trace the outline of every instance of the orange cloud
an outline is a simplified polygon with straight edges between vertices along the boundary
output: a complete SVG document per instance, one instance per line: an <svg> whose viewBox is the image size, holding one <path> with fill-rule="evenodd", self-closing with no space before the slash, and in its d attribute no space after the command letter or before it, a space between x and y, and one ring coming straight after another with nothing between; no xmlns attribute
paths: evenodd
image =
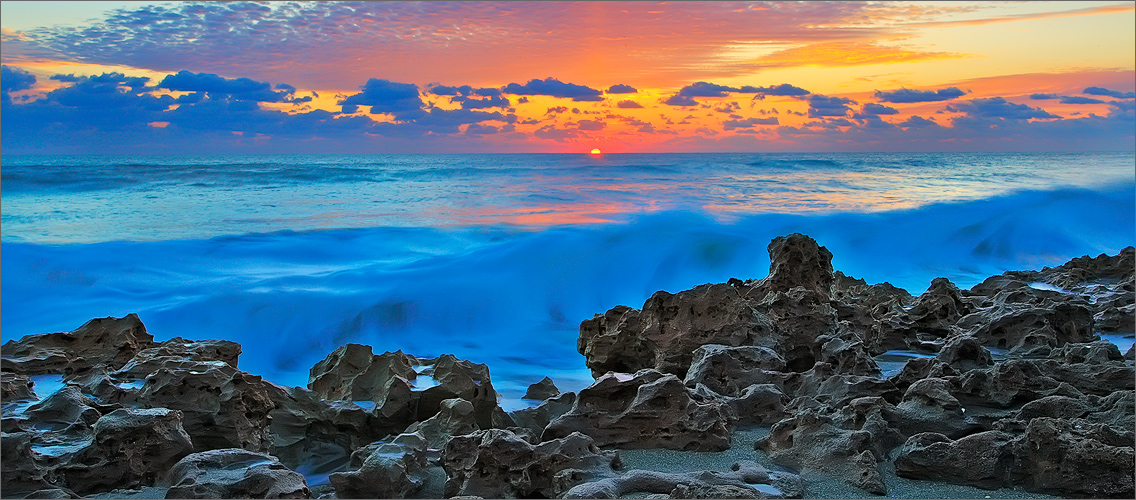
<svg viewBox="0 0 1136 500"><path fill-rule="evenodd" d="M883 64L970 57L971 55L940 52L929 52L901 47L883 46L873 42L853 41L838 41L811 44L778 51L757 60L757 65L761 67L790 67L812 65L833 67L838 66L854 66L876 64Z"/></svg>

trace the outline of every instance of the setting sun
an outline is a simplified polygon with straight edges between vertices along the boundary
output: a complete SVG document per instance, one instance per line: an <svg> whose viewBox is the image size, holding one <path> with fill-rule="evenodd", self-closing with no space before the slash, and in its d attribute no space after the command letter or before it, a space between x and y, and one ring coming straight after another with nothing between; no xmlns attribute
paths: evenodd
<svg viewBox="0 0 1136 500"><path fill-rule="evenodd" d="M597 148L593 148L590 152L590 154L594 156L598 156L602 155L602 154L601 150Z"/></svg>

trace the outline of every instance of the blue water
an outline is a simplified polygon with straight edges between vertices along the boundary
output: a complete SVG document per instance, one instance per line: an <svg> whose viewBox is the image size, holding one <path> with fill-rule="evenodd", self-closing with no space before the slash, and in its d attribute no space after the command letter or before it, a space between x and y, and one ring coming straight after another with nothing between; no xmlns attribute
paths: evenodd
<svg viewBox="0 0 1136 500"><path fill-rule="evenodd" d="M812 154L524 155L113 157L3 157L0 211L3 303L0 326L4 341L33 333L71 330L91 318L137 312L156 338L224 338L242 343L241 368L286 385L305 385L309 368L342 343L355 342L427 356L449 353L489 365L496 386L512 398L547 374L563 389L577 390L591 380L575 347L579 322L620 303L637 307L656 290L678 291L704 283L766 276L770 238L793 232L808 233L833 252L835 268L870 282L887 281L918 295L939 275L965 287L1008 269L1036 269L1087 254L1114 253L1134 243L1136 161L1132 153L1111 154Z"/></svg>

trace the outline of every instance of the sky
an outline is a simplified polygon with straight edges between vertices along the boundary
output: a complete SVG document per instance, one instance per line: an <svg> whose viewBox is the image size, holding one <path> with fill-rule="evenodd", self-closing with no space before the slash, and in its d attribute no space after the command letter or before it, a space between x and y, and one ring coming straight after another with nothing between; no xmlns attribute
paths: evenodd
<svg viewBox="0 0 1136 500"><path fill-rule="evenodd" d="M1136 2L122 2L1 2L0 6L2 106L0 113L0 146L5 154L411 153L516 152L602 152L829 151L1131 151L1136 148Z"/></svg>

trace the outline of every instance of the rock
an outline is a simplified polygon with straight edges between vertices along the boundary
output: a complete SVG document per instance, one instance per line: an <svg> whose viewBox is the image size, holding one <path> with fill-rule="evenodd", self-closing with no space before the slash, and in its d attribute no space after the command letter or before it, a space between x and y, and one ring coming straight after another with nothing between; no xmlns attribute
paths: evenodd
<svg viewBox="0 0 1136 500"><path fill-rule="evenodd" d="M5 402L10 401L26 399L39 399L33 389L33 384L26 376L3 371L0 375L0 396Z"/></svg>
<svg viewBox="0 0 1136 500"><path fill-rule="evenodd" d="M145 383L141 389L124 400L125 405L176 409L182 411L184 428L191 437L197 451L224 448L242 448L253 451L267 451L273 443L269 433L270 415L275 406L261 377L242 372L221 361L181 361L167 364L146 376Z"/></svg>
<svg viewBox="0 0 1136 500"><path fill-rule="evenodd" d="M59 482L53 471L38 460L39 456L31 450L33 434L28 432L2 432L0 436L0 488L3 492L5 497L14 496L19 493L31 492L43 489L53 488Z"/></svg>
<svg viewBox="0 0 1136 500"><path fill-rule="evenodd" d="M617 477L603 479L578 485L567 491L563 498L623 498L631 494L648 492L657 494L659 498L800 498L804 492L803 482L797 475L781 472L772 472L751 461L741 461L733 464L730 472L704 471L681 473L669 473L641 470L629 470Z"/></svg>
<svg viewBox="0 0 1136 500"><path fill-rule="evenodd" d="M72 491L65 488L49 488L35 491L22 498L33 499L77 499L81 497Z"/></svg>
<svg viewBox="0 0 1136 500"><path fill-rule="evenodd" d="M914 304L907 313L913 329L930 334L937 337L947 337L952 331L952 326L961 318L973 312L973 306L963 300L959 289L946 278L935 278L928 289L916 299Z"/></svg>
<svg viewBox="0 0 1136 500"><path fill-rule="evenodd" d="M560 393L559 389L556 387L552 379L546 376L540 381L529 386L525 394L522 399L545 400L558 396Z"/></svg>
<svg viewBox="0 0 1136 500"><path fill-rule="evenodd" d="M509 414L516 425L529 430L539 439L550 422L571 410L576 400L576 393L565 393L546 400L536 407L519 409Z"/></svg>
<svg viewBox="0 0 1136 500"><path fill-rule="evenodd" d="M716 344L709 344L698 347L693 353L691 366L684 380L685 385L692 388L702 384L716 393L727 396L737 397L747 388L756 384L766 384L770 383L782 385L787 377L782 371L786 368L785 360L773 349L757 346L743 346L733 347Z"/></svg>
<svg viewBox="0 0 1136 500"><path fill-rule="evenodd" d="M480 429L501 428L515 425L498 405L497 394L492 383L487 365L458 359L451 355L445 354L433 360L420 360L421 364L431 366L422 373L429 373L439 385L422 390L418 396L416 420L425 420L438 413L442 401L455 398L461 398L472 403L474 407L474 417Z"/></svg>
<svg viewBox="0 0 1136 500"><path fill-rule="evenodd" d="M424 482L424 470L427 465L427 461L424 448L395 443L388 443L372 448L357 470L330 474L329 479L334 487L337 498L409 498L420 490Z"/></svg>
<svg viewBox="0 0 1136 500"><path fill-rule="evenodd" d="M736 397L721 395L711 390L704 385L698 384L692 392L707 399L716 399L726 404L738 418L737 425L757 425L773 423L782 419L785 415L784 406L789 401L787 397L778 386L771 384L754 384L746 388Z"/></svg>
<svg viewBox="0 0 1136 500"><path fill-rule="evenodd" d="M1121 354L1118 347L1110 342L1103 340L1099 340L1091 343L1067 344L1059 348L1051 350L1048 358L1057 360L1067 364L1075 364L1082 363L1098 365L1113 362L1123 362L1124 358Z"/></svg>
<svg viewBox="0 0 1136 500"><path fill-rule="evenodd" d="M702 451L720 451L729 448L731 428L736 418L722 402L712 399L706 400L694 394L674 375L664 374L652 369L644 369L633 375L609 373L581 391L572 410L551 422L545 430L542 439L547 440L566 436L574 432L580 432L594 438L597 445L630 448L659 448Z"/></svg>
<svg viewBox="0 0 1136 500"><path fill-rule="evenodd" d="M180 337L175 337L153 347L143 349L136 354L135 358L155 358L171 356L190 361L220 361L238 369L238 358L242 351L240 344L225 340L205 340L197 341L187 340Z"/></svg>
<svg viewBox="0 0 1136 500"><path fill-rule="evenodd" d="M835 373L844 374L876 377L880 376L880 369L865 348L862 342L850 335L844 337L833 335L825 335L817 338L817 342L821 347L817 361L829 364L833 367Z"/></svg>
<svg viewBox="0 0 1136 500"><path fill-rule="evenodd" d="M1031 288L1025 282L1003 276L990 278L974 287L971 291L992 293L979 309L959 320L955 326L973 336L983 345L1009 349L1021 343L1027 335L1043 335L1051 339L1052 345L1059 346L1069 342L1087 342L1093 340L1093 312L1089 304L1079 297L1063 295L1059 293Z"/></svg>
<svg viewBox="0 0 1136 500"><path fill-rule="evenodd" d="M639 311L621 306L582 322L577 346L596 378L609 371L631 373L647 367L684 377L691 363L693 351L704 344L720 344L730 346L755 345L772 338L772 326L767 318L756 311L734 286L723 284L701 286L676 294L660 291L651 296Z"/></svg>
<svg viewBox="0 0 1136 500"><path fill-rule="evenodd" d="M769 435L757 441L754 447L765 452L774 463L798 470L817 471L831 475L852 485L874 494L884 495L887 490L875 463L883 458L873 454L873 434L868 430L852 430L841 428L831 414L831 408L823 406L819 408L798 408L793 415L773 425Z"/></svg>
<svg viewBox="0 0 1136 500"><path fill-rule="evenodd" d="M996 366L982 370L971 370L961 376L958 383L959 389L954 395L964 402L1006 408L1051 395L1063 395L1071 397L1079 397L1083 395L1078 389L1067 383L1060 382L1043 371L1035 360L1011 359Z"/></svg>
<svg viewBox="0 0 1136 500"><path fill-rule="evenodd" d="M193 446L189 436L181 425L182 412L161 408L148 409L119 409L101 417L93 426L94 439L90 444L76 453L73 459L59 469L59 473L66 478L66 484L73 491L82 495L109 490L153 485L165 476L172 466L192 451Z"/></svg>
<svg viewBox="0 0 1136 500"><path fill-rule="evenodd" d="M1106 425L1089 423L1080 419L1061 419L1039 417L1031 420L1022 438L1015 443L1016 466L1024 488L1028 490L1067 496L1099 498L1130 498L1134 494L1133 471L1135 466L1132 440L1123 438Z"/></svg>
<svg viewBox="0 0 1136 500"><path fill-rule="evenodd" d="M154 345L153 336L148 333L136 314L130 314L122 318L109 317L91 320L72 332L30 335L4 344L0 350L5 355L1 365L4 371L28 375L69 373L95 366L105 366L114 370L122 366L140 350Z"/></svg>
<svg viewBox="0 0 1136 500"><path fill-rule="evenodd" d="M892 381L869 376L838 374L832 364L822 362L817 364L810 370L789 381L786 385L788 394L798 396L809 396L833 406L839 406L852 400L863 397L878 396L897 403L902 395Z"/></svg>
<svg viewBox="0 0 1136 500"><path fill-rule="evenodd" d="M763 280L763 285L776 290L786 290L796 287L801 287L827 296L833 282L832 253L808 236L798 233L774 238L768 246L768 250L771 262L768 277Z"/></svg>
<svg viewBox="0 0 1136 500"><path fill-rule="evenodd" d="M928 378L916 382L909 387L899 405L894 410L898 417L897 426L901 432L908 436L923 432L933 432L940 433L952 438L959 438L965 435L979 430L978 425L967 420L961 404L950 392L951 386L946 380L939 378Z"/></svg>
<svg viewBox="0 0 1136 500"><path fill-rule="evenodd" d="M452 436L468 434L479 430L475 417L473 404L463 399L454 398L442 401L439 412L435 415L426 420L413 424L406 429L405 433L417 433L422 436L430 449L442 449Z"/></svg>
<svg viewBox="0 0 1136 500"><path fill-rule="evenodd" d="M175 464L169 474L170 487L165 498L309 498L310 491L303 476L288 469L272 456L241 449L217 449L188 455Z"/></svg>
<svg viewBox="0 0 1136 500"><path fill-rule="evenodd" d="M312 391L298 387L283 388L266 382L262 385L276 407L270 412L271 422L269 429L273 453L288 467L295 468L302 464L335 462L349 455L353 450L391 434L402 432L410 422L408 416L401 420L389 420L377 411L370 411L349 402L329 402L321 399Z"/></svg>
<svg viewBox="0 0 1136 500"><path fill-rule="evenodd" d="M336 400L363 401L380 401L385 395L385 389L392 378L399 377L411 381L418 376L412 367L418 364L417 360L399 351L374 355L370 346L355 344L348 344L337 349L311 368L308 387L322 398Z"/></svg>
<svg viewBox="0 0 1136 500"><path fill-rule="evenodd" d="M1012 485L1012 468L1014 460L1012 435L996 431L987 431L952 440L946 436L936 433L922 433L911 436L901 448L895 460L896 473L901 477L945 482L956 484L975 486L986 489L996 489Z"/></svg>
<svg viewBox="0 0 1136 500"><path fill-rule="evenodd" d="M959 373L963 373L972 369L984 369L994 365L990 352L974 337L964 335L952 338L942 347L936 357L940 361L950 366Z"/></svg>
<svg viewBox="0 0 1136 500"><path fill-rule="evenodd" d="M81 393L77 386L67 385L38 403L31 405L25 412L25 418L42 430L60 430L70 427L81 426L89 428L102 416L98 403Z"/></svg>
<svg viewBox="0 0 1136 500"><path fill-rule="evenodd" d="M474 495L486 498L530 498L534 497L557 498L574 486L583 482L614 476L614 469L619 467L618 454L600 450L590 437L577 433L572 434L533 445L511 432L500 429L490 429L452 438L443 451L440 461L448 476L444 489L446 498L461 495Z"/></svg>

